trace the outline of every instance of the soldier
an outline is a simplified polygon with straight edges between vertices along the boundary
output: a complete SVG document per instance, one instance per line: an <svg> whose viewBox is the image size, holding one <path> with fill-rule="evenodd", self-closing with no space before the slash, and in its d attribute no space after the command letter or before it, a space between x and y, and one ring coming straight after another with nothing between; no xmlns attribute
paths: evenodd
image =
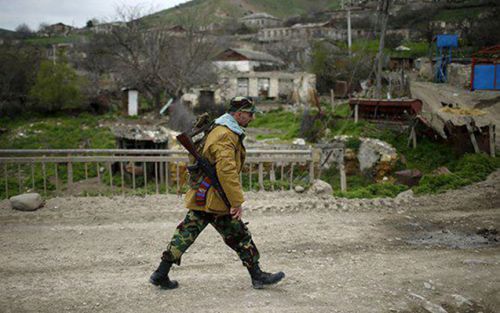
<svg viewBox="0 0 500 313"><path fill-rule="evenodd" d="M151 283L165 289L173 289L178 287L178 282L169 279L168 274L173 264L180 265L182 255L196 239L208 224L212 225L223 238L224 242L237 253L243 264L249 271L253 287L260 290L265 285L277 283L285 277L284 272L272 273L266 273L261 270L259 264L259 253L245 224L241 219L243 214L242 205L244 201L243 192L239 177L245 158L245 149L242 143L245 133L245 129L252 120L257 110L251 99L244 97L236 97L231 100L229 111L215 120L215 125L206 138L202 151L202 156L215 166L219 181L231 205L229 210L215 189L203 183L198 187L188 191L185 198L185 202L188 212L185 218L177 227L167 249L163 252L160 265L150 278Z"/></svg>

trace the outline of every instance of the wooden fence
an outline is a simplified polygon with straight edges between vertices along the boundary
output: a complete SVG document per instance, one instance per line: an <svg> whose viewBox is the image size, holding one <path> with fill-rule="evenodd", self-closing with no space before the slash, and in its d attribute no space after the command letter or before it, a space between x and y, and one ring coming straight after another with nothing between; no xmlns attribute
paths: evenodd
<svg viewBox="0 0 500 313"><path fill-rule="evenodd" d="M95 194L124 194L133 193L139 190L141 194L180 193L186 190L185 169L188 158L187 151L167 150L123 150L119 149L97 150L79 150L0 150L0 168L3 178L0 184L0 192L4 198L24 192L36 192L56 195L65 190L71 190L78 182L92 180L92 185L99 190ZM314 179L315 165L312 155L312 150L248 150L245 166L240 177L243 186L248 190L263 190L292 189L296 183L308 182Z"/></svg>

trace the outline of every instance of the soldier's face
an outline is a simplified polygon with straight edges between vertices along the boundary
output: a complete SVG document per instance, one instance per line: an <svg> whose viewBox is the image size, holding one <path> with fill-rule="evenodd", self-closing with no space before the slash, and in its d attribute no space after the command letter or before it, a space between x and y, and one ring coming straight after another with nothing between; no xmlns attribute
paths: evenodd
<svg viewBox="0 0 500 313"><path fill-rule="evenodd" d="M243 127L247 127L250 122L254 119L254 114L250 112L243 112L239 111L241 112L236 112L234 116L239 125Z"/></svg>

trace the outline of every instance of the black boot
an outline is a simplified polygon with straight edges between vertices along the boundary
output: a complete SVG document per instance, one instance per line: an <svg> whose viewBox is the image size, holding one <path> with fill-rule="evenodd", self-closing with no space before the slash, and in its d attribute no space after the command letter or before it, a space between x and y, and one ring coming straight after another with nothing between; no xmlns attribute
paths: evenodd
<svg viewBox="0 0 500 313"><path fill-rule="evenodd" d="M153 285L159 286L163 289L174 289L178 287L178 282L176 281L171 281L168 276L168 274L173 263L162 260L158 268L151 276L149 280Z"/></svg>
<svg viewBox="0 0 500 313"><path fill-rule="evenodd" d="M275 273L269 273L261 271L259 264L255 264L252 268L248 268L252 281L253 288L257 289L261 289L264 288L264 285L268 285L277 283L282 280L285 276L285 275L282 271Z"/></svg>

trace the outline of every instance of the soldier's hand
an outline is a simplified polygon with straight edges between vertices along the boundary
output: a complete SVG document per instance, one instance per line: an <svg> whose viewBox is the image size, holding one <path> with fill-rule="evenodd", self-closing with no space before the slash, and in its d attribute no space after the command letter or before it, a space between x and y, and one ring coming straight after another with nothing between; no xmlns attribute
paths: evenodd
<svg viewBox="0 0 500 313"><path fill-rule="evenodd" d="M241 206L237 207L233 207L230 209L230 213L233 219L236 219L240 220L242 216L243 210Z"/></svg>

